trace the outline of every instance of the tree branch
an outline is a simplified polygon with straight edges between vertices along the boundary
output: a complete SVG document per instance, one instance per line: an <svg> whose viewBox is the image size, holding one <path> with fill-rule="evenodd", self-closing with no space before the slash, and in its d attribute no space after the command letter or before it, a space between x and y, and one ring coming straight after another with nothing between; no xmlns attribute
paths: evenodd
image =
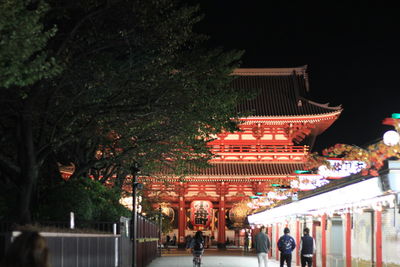
<svg viewBox="0 0 400 267"><path fill-rule="evenodd" d="M83 24L85 21L94 16L101 13L102 12L106 9L106 7L102 7L100 8L90 13L89 13L85 16L79 21L78 22L71 31L64 41L60 46L56 53L56 55L60 55L62 52L66 47L68 43L75 35L79 29Z"/></svg>
<svg viewBox="0 0 400 267"><path fill-rule="evenodd" d="M16 165L8 158L5 155L1 154L0 155L0 166L2 171L6 174L15 182L15 177L18 177L21 171L19 167Z"/></svg>

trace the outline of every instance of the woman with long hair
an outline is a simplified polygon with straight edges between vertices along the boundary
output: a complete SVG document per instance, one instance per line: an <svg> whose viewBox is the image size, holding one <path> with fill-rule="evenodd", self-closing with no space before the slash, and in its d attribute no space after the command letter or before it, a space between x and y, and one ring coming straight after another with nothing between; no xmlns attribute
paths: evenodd
<svg viewBox="0 0 400 267"><path fill-rule="evenodd" d="M197 267L197 266L201 266L201 256L203 255L204 251L204 239L202 233L202 231L197 231L194 237L191 242L190 247L192 249L193 257L193 265Z"/></svg>

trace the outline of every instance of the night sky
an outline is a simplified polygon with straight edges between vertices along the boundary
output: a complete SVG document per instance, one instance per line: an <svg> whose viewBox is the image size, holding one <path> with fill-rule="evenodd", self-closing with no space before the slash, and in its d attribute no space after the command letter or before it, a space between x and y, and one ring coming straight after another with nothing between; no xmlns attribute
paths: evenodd
<svg viewBox="0 0 400 267"><path fill-rule="evenodd" d="M342 105L344 111L337 121L324 133L317 138L314 152L338 143L343 143L363 146L377 141L389 127L381 124L382 120L392 114L400 111L400 10L383 1L371 2L357 2L346 1L342 4L335 2L321 1L317 3L310 1L239 1L205 0L199 2L205 17L195 30L210 35L210 44L228 49L246 50L241 67L249 68L294 67L307 65L310 79L310 93L305 97L320 103L328 103L332 106Z"/></svg>

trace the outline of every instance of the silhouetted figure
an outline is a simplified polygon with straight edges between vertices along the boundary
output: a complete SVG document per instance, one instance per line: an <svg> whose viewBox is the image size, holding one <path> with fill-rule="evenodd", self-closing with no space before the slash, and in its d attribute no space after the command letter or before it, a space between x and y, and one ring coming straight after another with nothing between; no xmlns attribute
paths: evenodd
<svg viewBox="0 0 400 267"><path fill-rule="evenodd" d="M245 252L249 252L250 236L248 235L250 235L247 230L245 230L244 243L244 250Z"/></svg>
<svg viewBox="0 0 400 267"><path fill-rule="evenodd" d="M174 235L172 240L174 240L172 242L174 247L175 245L176 247L177 239L177 238L175 234Z"/></svg>
<svg viewBox="0 0 400 267"><path fill-rule="evenodd" d="M8 249L1 265L3 267L50 267L49 260L49 254L46 240L36 231L25 231L16 237Z"/></svg>
<svg viewBox="0 0 400 267"><path fill-rule="evenodd" d="M168 251L169 251L169 247L171 240L170 236L168 234L166 237L165 247L167 250Z"/></svg>

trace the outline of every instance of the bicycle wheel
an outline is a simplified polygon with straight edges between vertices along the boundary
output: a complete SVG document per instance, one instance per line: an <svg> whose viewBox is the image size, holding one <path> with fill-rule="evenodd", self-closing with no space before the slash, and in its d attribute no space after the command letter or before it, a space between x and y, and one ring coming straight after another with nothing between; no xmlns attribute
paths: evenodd
<svg viewBox="0 0 400 267"><path fill-rule="evenodd" d="M201 265L201 259L199 257L195 257L193 260L193 266L196 267L200 267Z"/></svg>

